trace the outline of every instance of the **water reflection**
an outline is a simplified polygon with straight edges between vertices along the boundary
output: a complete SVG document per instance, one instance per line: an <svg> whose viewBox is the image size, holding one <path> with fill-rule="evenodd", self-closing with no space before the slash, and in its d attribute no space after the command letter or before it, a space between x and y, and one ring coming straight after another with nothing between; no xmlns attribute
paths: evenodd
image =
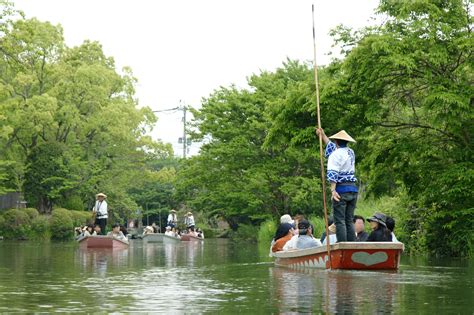
<svg viewBox="0 0 474 315"><path fill-rule="evenodd" d="M274 266L266 252L260 257L257 246L230 242L226 240L207 240L203 243L187 242L176 244L143 243L139 241L132 241L130 247L124 250L80 250L76 244L50 243L43 244L12 242L0 242L0 312L34 313L39 312L115 312L216 313L231 314L239 312L247 314L296 313L472 313L473 265L465 262L437 262L411 261L407 259L398 272L329 271L321 270L294 270Z"/></svg>

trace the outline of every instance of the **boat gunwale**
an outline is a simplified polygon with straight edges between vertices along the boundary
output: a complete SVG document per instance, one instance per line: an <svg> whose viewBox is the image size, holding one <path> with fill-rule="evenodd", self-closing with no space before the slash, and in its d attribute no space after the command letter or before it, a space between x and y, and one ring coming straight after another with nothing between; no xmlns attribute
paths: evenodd
<svg viewBox="0 0 474 315"><path fill-rule="evenodd" d="M404 244L399 242L342 242L331 245L331 251L346 250L397 250L404 251ZM272 257L279 258L293 258L314 255L323 253L327 253L327 248L325 245L312 248L296 250L281 251L273 253Z"/></svg>
<svg viewBox="0 0 474 315"><path fill-rule="evenodd" d="M117 238L111 237L113 236L101 235L94 235L90 236L87 236L83 237L77 241L79 242L77 243L81 243L87 240L88 239L111 239L119 242L125 245L129 245L129 243L128 241L124 241Z"/></svg>

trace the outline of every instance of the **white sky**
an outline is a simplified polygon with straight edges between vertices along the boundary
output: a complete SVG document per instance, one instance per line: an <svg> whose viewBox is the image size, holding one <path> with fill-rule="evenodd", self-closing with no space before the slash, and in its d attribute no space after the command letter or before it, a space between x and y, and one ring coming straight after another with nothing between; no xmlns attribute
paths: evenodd
<svg viewBox="0 0 474 315"><path fill-rule="evenodd" d="M311 3L316 4L316 33L318 48L318 64L327 64L331 58L326 55L331 51L332 40L328 35L330 29L341 23L357 28L370 24L369 20L379 0L241 0L237 1L215 0L167 0L13 0L17 9L23 10L28 18L34 17L63 26L65 39L68 46L80 45L86 39L100 41L106 54L114 57L118 69L129 65L138 79L137 96L141 106L150 106L154 111L177 107L180 100L187 105L199 108L202 97L206 97L220 86L228 86L233 83L240 87L246 87L246 78L254 73L279 67L285 59L313 60ZM159 119L152 136L173 144L176 155L182 154L182 147L177 141L182 135L182 112L158 114ZM196 154L199 146L195 144L191 146L190 154Z"/></svg>

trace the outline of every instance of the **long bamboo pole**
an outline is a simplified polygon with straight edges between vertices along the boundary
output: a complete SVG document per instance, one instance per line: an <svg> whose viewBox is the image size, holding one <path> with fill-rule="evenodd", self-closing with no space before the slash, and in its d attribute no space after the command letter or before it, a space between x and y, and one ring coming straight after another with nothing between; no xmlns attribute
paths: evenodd
<svg viewBox="0 0 474 315"><path fill-rule="evenodd" d="M326 190L326 183L324 165L324 161L322 133L320 131L319 136L320 160L323 200L324 214L326 233L327 249L329 265L330 270L332 265L331 263L330 242L329 238L328 215L327 211ZM316 44L315 27L314 8L314 4L312 4L312 11L313 33L314 61L314 71L316 91L317 122L317 127L321 129L320 101L319 96L319 86L317 65L316 58Z"/></svg>

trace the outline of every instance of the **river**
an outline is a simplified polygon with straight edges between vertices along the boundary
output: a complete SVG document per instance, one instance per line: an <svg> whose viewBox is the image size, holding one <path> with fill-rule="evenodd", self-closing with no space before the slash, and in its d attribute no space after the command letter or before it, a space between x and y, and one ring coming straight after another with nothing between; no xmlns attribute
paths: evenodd
<svg viewBox="0 0 474 315"><path fill-rule="evenodd" d="M201 244L183 242L177 245L169 244L146 244L139 240L133 240L128 250L82 250L74 243L43 243L0 241L0 312L125 312L208 313L231 314L239 312L245 314L294 313L350 313L371 314L385 312L399 314L473 314L473 260L445 260L403 256L399 272L330 271L318 270L297 271L274 266L266 248L260 248L255 244L236 243L221 239L210 239Z"/></svg>

